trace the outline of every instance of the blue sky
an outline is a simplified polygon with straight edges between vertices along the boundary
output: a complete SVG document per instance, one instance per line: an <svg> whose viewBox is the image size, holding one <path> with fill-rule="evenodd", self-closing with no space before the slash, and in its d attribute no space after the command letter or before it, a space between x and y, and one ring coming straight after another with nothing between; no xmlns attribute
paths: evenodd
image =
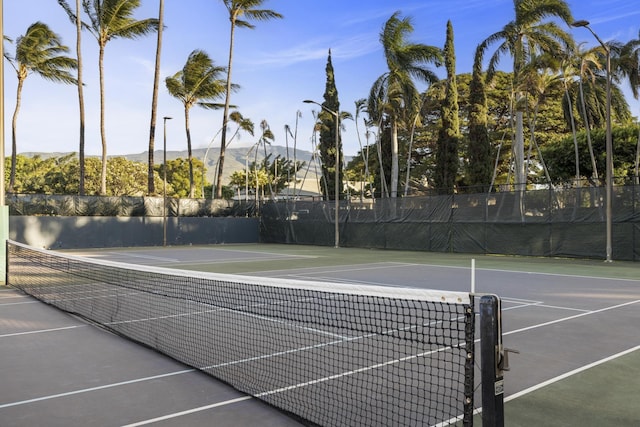
<svg viewBox="0 0 640 427"><path fill-rule="evenodd" d="M275 135L275 145L285 145L285 124L294 130L299 111L297 144L300 149L311 150L312 112L320 107L302 103L303 99L323 100L327 54L331 48L341 110L354 113L355 100L366 97L374 80L386 71L378 35L386 20L396 11L412 18L414 26L413 41L443 47L447 20L453 23L458 73L471 72L473 52L478 44L514 18L513 0L417 0L407 1L375 0L266 0L264 7L283 14L285 19L256 23L255 30L237 29L232 78L242 88L232 96L232 103L257 125L266 119ZM147 151L156 39L154 35L137 40L113 40L108 43L105 56L106 88L106 130L109 155L137 153ZM25 83L17 131L18 152L69 152L78 150L78 103L76 87L48 82L33 74ZM161 72L162 80L180 70L192 49L204 49L218 65L226 66L229 40L229 19L221 0L165 0L165 20ZM633 0L569 0L574 19L586 19L603 40L615 39L624 42L639 36L640 8ZM43 21L59 34L75 56L75 28L55 0L4 0L4 34L15 39L36 21ZM86 154L100 155L97 41L86 31L83 37L83 49L86 113ZM167 150L186 150L183 107L181 103L167 94L163 81L160 88L156 148L162 148L162 116L170 116L174 119L167 122ZM222 125L222 113L194 107L191 111L191 129L194 148L206 148ZM5 62L5 138L7 155L11 145L11 120L15 105L16 78L14 70ZM345 154L354 156L359 148L354 122L347 120L343 141ZM158 17L158 0L143 0L135 18ZM577 40L592 45L598 44L585 28L571 29ZM255 137L244 135L230 146L249 146L255 142ZM629 96L633 115L640 115L640 104ZM502 66L509 68L509 59L505 57ZM13 53L13 45L5 44L7 51ZM445 75L444 69L433 69L441 76ZM211 147L220 147L217 138Z"/></svg>

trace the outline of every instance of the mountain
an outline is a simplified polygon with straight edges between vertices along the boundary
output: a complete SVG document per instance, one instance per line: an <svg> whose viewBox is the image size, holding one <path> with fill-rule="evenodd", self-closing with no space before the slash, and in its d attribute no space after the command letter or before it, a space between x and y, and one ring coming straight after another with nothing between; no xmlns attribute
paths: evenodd
<svg viewBox="0 0 640 427"><path fill-rule="evenodd" d="M243 170L257 159L258 163L264 159L264 150L261 146L256 153L255 149L251 151L247 160L247 154L251 147L235 147L226 149L223 178L223 182L226 184L234 172ZM318 177L320 173L320 163L318 159L312 161L312 152L297 149L296 154L296 161L304 161L305 165L298 173L298 178L303 189L314 193L318 193ZM215 174L219 153L219 147L212 147L208 151L204 148L193 149L192 154L195 159L203 160L206 153L206 178L211 183L215 183ZM287 147L274 145L267 147L267 155L271 153L272 159L279 156L293 160L293 149L289 148L287 154ZM108 157L122 157L132 161L148 163L148 151L134 154L112 155ZM26 152L20 154L29 157L38 156L42 158L59 157L65 156L72 153L59 153ZM179 158L187 159L188 155L187 149L182 151L166 151L167 160L173 160ZM154 155L154 161L156 165L163 163L163 150L155 150ZM99 156L86 156L90 158ZM351 159L347 157L347 162Z"/></svg>
<svg viewBox="0 0 640 427"><path fill-rule="evenodd" d="M256 150L251 150L248 160L247 153L251 147L239 147L237 148L227 148L225 155L225 159L223 175L225 184L235 171L245 170L246 166L254 162L257 156L258 163L264 159L264 149L260 148L256 154ZM192 152L193 157L203 161L206 153L206 176L208 181L213 183L215 179L215 175L216 167L219 156L219 147L214 147L208 150L203 148L193 149ZM315 182L317 178L316 169L319 173L320 167L319 161L316 161L316 168L311 160L312 152L301 150L296 150L296 161L305 161L305 165L299 176L301 178L308 168L307 179ZM279 156L287 159L287 151L286 147L278 146L267 147L267 155L271 154L272 159ZM113 157L124 157L130 160L146 163L148 160L148 151L137 154L131 154ZM188 156L187 150L181 151L167 151L167 159L172 160L178 158L182 158L186 159ZM163 160L163 150L156 150L154 154L154 159L156 164L161 164ZM289 147L289 158L293 161L293 150Z"/></svg>

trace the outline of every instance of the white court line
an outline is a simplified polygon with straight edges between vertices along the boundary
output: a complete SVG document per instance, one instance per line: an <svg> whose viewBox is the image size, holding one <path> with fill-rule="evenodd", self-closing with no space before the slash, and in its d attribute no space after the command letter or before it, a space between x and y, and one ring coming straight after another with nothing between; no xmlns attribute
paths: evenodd
<svg viewBox="0 0 640 427"><path fill-rule="evenodd" d="M563 374L516 393L504 399L505 402L518 398L552 384L584 371L634 352L640 350L640 345L629 349L581 367Z"/></svg>
<svg viewBox="0 0 640 427"><path fill-rule="evenodd" d="M25 301L25 302L7 303L0 303L0 307L7 306L18 305L31 304L40 303L40 301Z"/></svg>
<svg viewBox="0 0 640 427"><path fill-rule="evenodd" d="M244 253L254 254L261 255L276 256L281 258L284 257L289 258L287 257L300 258L306 258L311 259L318 258L318 256L312 255L285 254L281 254L273 252L250 251L246 250L223 249L215 248L206 248L206 250L216 252Z"/></svg>
<svg viewBox="0 0 640 427"><path fill-rule="evenodd" d="M114 255L120 258L137 258L153 260L171 262L178 262L181 260L172 258L164 257L160 257L149 255L140 254L134 253L129 253L107 252L106 255Z"/></svg>
<svg viewBox="0 0 640 427"><path fill-rule="evenodd" d="M149 424L167 420L194 413L214 408L228 405L237 403L248 400L254 398L251 396L244 396L238 398L216 403L209 405L191 409L171 414L126 425L121 427L137 427Z"/></svg>
<svg viewBox="0 0 640 427"><path fill-rule="evenodd" d="M571 311L575 311L587 313L592 312L589 310L585 309L581 309L568 307L551 305L544 304L540 303L542 304L537 304L538 307L548 308L555 309Z"/></svg>
<svg viewBox="0 0 640 427"><path fill-rule="evenodd" d="M392 365L398 364L421 357L424 357L436 353L449 350L452 347L443 347L434 350L387 361L380 363L325 377L268 391L256 394L256 398L259 398L313 385L333 380ZM236 403L253 398L250 396L246 396L239 398L200 407L155 418L127 425L121 427L136 427L170 419L218 407Z"/></svg>
<svg viewBox="0 0 640 427"><path fill-rule="evenodd" d="M188 369L184 370L173 372L126 381L99 386L62 393L15 402L0 405L0 409L32 403L41 401L70 396L78 394L100 390L147 381L188 373L197 371L194 369Z"/></svg>
<svg viewBox="0 0 640 427"><path fill-rule="evenodd" d="M571 274L551 273L532 271L513 270L493 268L480 268L476 267L476 271L485 271L534 275L575 278L613 281L634 282L640 282L640 279L621 278L598 276L579 275ZM451 269L462 269L471 270L471 268L466 266L452 266L433 264L405 263L396 262L395 263L408 266L421 266ZM394 263L392 260L388 263Z"/></svg>
<svg viewBox="0 0 640 427"><path fill-rule="evenodd" d="M18 336L34 334L42 333L53 332L72 329L85 327L88 325L74 325L72 326L64 327L47 329L31 331L28 331L16 333L12 333L0 335L0 338L10 337L14 336Z"/></svg>
<svg viewBox="0 0 640 427"><path fill-rule="evenodd" d="M242 258L240 259L209 259L211 258L203 259L191 259L187 261L183 260L178 263L179 266L200 265L204 263L211 264L239 263L255 262L266 261L277 261L286 260L290 257L278 257L277 255L273 257Z"/></svg>
<svg viewBox="0 0 640 427"><path fill-rule="evenodd" d="M16 294L8 295L4 295L0 296L0 300L12 299L21 298L28 298L28 296L22 294L14 293Z"/></svg>
<svg viewBox="0 0 640 427"><path fill-rule="evenodd" d="M357 271L364 271L396 268L399 263L389 262L381 262L383 263L362 264L342 265L338 266L316 267L309 267L288 269L270 270L254 271L250 273L253 274L268 273L266 274L282 273L276 276L268 276L283 278L289 276L295 277L297 275L313 280L319 280L317 276L305 276L305 274L328 273L337 273ZM334 281L341 279L333 279Z"/></svg>
<svg viewBox="0 0 640 427"><path fill-rule="evenodd" d="M585 312L571 316L526 327L507 332L503 332L503 336L522 332L535 329L546 326L567 321L594 314L598 314L606 311L613 310L627 306L636 304L640 303L640 300L632 301L596 310L590 311Z"/></svg>
<svg viewBox="0 0 640 427"><path fill-rule="evenodd" d="M631 353L640 349L640 345L621 352L568 372L546 381L504 398L504 402L510 401L554 383L591 368ZM570 320L588 315L595 314L633 304L640 303L640 300L637 300L621 304L564 318L508 332L504 332L503 335L509 335L565 321ZM462 415L438 424L434 427L441 427L448 426L462 419ZM525 305L503 309L504 311L538 304L527 304ZM474 415L478 414L482 412L482 406L474 410ZM481 342L477 337L475 343Z"/></svg>

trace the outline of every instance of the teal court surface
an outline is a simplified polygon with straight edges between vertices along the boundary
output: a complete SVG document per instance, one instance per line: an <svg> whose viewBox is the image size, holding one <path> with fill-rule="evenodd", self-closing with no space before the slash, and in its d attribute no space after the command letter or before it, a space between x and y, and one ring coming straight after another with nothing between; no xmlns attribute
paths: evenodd
<svg viewBox="0 0 640 427"><path fill-rule="evenodd" d="M64 251L91 259L129 263L143 266L238 275L264 280L320 281L338 286L354 285L443 290L449 292L469 292L473 285L477 294L495 294L501 297L504 346L520 353L510 355L510 370L505 373L505 426L636 426L640 419L640 409L633 397L640 393L640 266L636 263L469 255L278 245L227 245L160 248L143 248ZM197 426L276 426L301 425L301 421L204 374L144 346L111 333L83 319L58 310L12 288L0 287L0 370L0 426L132 426L136 425ZM308 405L321 404L323 396L310 396ZM481 399L476 397L474 407L481 407ZM481 425L478 414L475 425Z"/></svg>

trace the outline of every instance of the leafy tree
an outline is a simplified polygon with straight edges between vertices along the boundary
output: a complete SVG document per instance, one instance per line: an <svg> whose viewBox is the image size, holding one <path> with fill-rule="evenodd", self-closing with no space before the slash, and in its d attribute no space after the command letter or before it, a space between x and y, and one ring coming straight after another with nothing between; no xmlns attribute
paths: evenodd
<svg viewBox="0 0 640 427"><path fill-rule="evenodd" d="M252 162L249 166L248 171L242 170L233 172L229 180L230 185L236 188L239 196L241 187L246 190L246 198L249 199L249 194L253 193L253 199L257 200L261 192L264 194L264 188L268 185L270 178L265 167L264 161L260 163Z"/></svg>
<svg viewBox="0 0 640 427"><path fill-rule="evenodd" d="M83 0L83 9L89 18L89 23L83 23L83 27L87 29L97 40L99 48L100 109L100 127L102 150L102 161L100 194L107 194L107 143L105 127L105 99L104 76L104 55L106 46L109 41L117 38L134 39L148 34L158 30L158 20L154 18L149 18L141 20L135 20L132 16L134 12L140 5L140 0Z"/></svg>
<svg viewBox="0 0 640 427"><path fill-rule="evenodd" d="M51 193L48 190L48 183L45 182L45 176L52 170L59 169L59 162L54 158L44 158L40 156L29 157L21 155L16 155L16 174L14 188L15 193L21 194L30 193ZM11 161L9 158L5 161Z"/></svg>
<svg viewBox="0 0 640 427"><path fill-rule="evenodd" d="M425 65L431 63L440 64L442 57L440 48L412 42L407 40L408 35L413 32L413 26L409 17L400 18L400 12L395 12L384 25L380 38L387 64L388 70L373 83L368 100L368 111L372 119L380 124L385 116L391 135L391 157L390 194L394 199L397 195L399 175L399 162L398 129L417 114L420 104L420 95L412 78L427 83L437 82L437 76Z"/></svg>
<svg viewBox="0 0 640 427"><path fill-rule="evenodd" d="M637 125L617 126L612 128L614 176L617 183L630 182L635 173L635 160L639 129ZM573 148L573 140L571 136L565 136L552 141L541 148L554 182L559 184L572 182L574 177ZM605 145L606 135L605 129L596 129L591 133L594 152L599 154L596 157L597 168L605 171L606 155ZM580 169L585 177L592 177L592 167L588 154L588 146L586 140L586 133L583 131L578 133L577 137L580 156ZM600 177L601 182L604 177ZM599 183L603 185L604 181Z"/></svg>
<svg viewBox="0 0 640 427"><path fill-rule="evenodd" d="M269 190L273 196L280 194L285 188L289 187L292 182L297 180L295 175L295 171L304 168L306 162L300 161L295 162L289 159L286 159L279 155L269 164L270 155L265 161L265 168L268 172L269 178L271 184Z"/></svg>
<svg viewBox="0 0 640 427"><path fill-rule="evenodd" d="M198 159L192 159L191 164L188 159L177 158L177 159L167 161L167 183L170 184L170 189L167 190L167 195L171 197L176 197L183 198L190 197L190 164L193 165L195 172L194 178L198 183L204 178L200 172L202 169L202 162ZM159 176L164 176L164 165L160 165L156 167ZM198 186L197 191L193 196L197 198L201 198L204 196L200 192L201 186Z"/></svg>
<svg viewBox="0 0 640 427"><path fill-rule="evenodd" d="M339 160L342 156L342 145L341 136L336 126L336 121L340 127L339 118L340 107L337 89L335 83L335 77L331 59L331 51L329 51L326 67L326 80L323 107L318 116L320 121L320 138L319 149L322 166L322 170L323 178L326 183L326 187L322 187L324 194L326 200L335 200L335 191L336 181L335 176L336 168L338 168L338 198L343 194L343 179L341 163ZM337 140L337 147L336 144L336 131L338 131ZM327 109L335 113L335 114L330 113Z"/></svg>
<svg viewBox="0 0 640 427"><path fill-rule="evenodd" d="M230 37L226 84L225 101L223 117L220 152L218 162L218 174L216 182L216 197L221 199L224 160L226 147L226 134L229 117L230 99L232 88L231 82L235 29L236 27L252 29L256 27L249 21L264 21L276 18L282 18L282 15L272 10L258 9L264 2L264 0L221 0L229 13L230 25Z"/></svg>
<svg viewBox="0 0 640 427"><path fill-rule="evenodd" d="M482 71L482 63L477 57L474 61L472 77L469 87L468 139L467 150L468 156L466 178L466 184L473 187L477 190L483 192L487 191L492 178L491 145L488 128L488 112L486 88L484 75Z"/></svg>
<svg viewBox="0 0 640 427"><path fill-rule="evenodd" d="M36 22L29 27L24 35L19 37L16 41L16 47L15 56L9 61L16 72L18 81L15 108L12 121L12 154L11 169L8 192L13 192L15 181L17 146L17 121L21 103L22 90L26 79L30 73L35 73L47 80L75 85L77 81L70 71L77 69L77 60L64 55L70 50L67 46L63 45L60 36L54 32L45 24L41 22Z"/></svg>
<svg viewBox="0 0 640 427"><path fill-rule="evenodd" d="M247 188L251 191L255 191L257 181L259 188L265 188L269 195L275 196L279 194L287 187L291 187L291 183L297 180L294 171L305 167L306 162L302 161L295 162L289 159L286 159L279 155L271 162L271 153L259 163L253 162L248 166L248 175L246 170L235 171L230 178L229 184L237 189L239 195L241 189Z"/></svg>
<svg viewBox="0 0 640 427"><path fill-rule="evenodd" d="M460 130L458 116L459 112L458 105L458 98L455 68L455 54L453 28L450 20L447 24L446 40L444 50L444 61L447 72L447 81L446 85L445 98L441 106L442 112L442 122L438 139L438 148L436 152L436 164L435 181L437 190L444 194L453 194L456 181L458 166L458 145L460 138Z"/></svg>
<svg viewBox="0 0 640 427"><path fill-rule="evenodd" d="M204 51L194 50L189 56L183 69L170 77L166 78L166 84L169 94L183 102L185 118L185 129L187 141L189 169L189 197L194 197L195 186L194 181L194 168L193 164L191 136L189 121L189 111L195 104L208 109L220 108L222 105L210 102L203 102L215 100L223 95L225 88L224 81L218 77L225 71L224 67L215 66L212 60Z"/></svg>
<svg viewBox="0 0 640 427"><path fill-rule="evenodd" d="M32 158L21 155L17 156L16 192L21 193L56 194L77 194L79 185L79 160L75 153L59 157L52 157L44 158L37 156ZM121 157L109 158L108 169L109 196L140 196L146 193L146 176L145 165L140 162L133 162ZM100 187L100 178L101 160L96 157L87 157L85 166L86 176L84 177L88 194L98 194ZM160 178L156 173L155 178L155 185L163 185ZM169 182L170 193L173 191Z"/></svg>

